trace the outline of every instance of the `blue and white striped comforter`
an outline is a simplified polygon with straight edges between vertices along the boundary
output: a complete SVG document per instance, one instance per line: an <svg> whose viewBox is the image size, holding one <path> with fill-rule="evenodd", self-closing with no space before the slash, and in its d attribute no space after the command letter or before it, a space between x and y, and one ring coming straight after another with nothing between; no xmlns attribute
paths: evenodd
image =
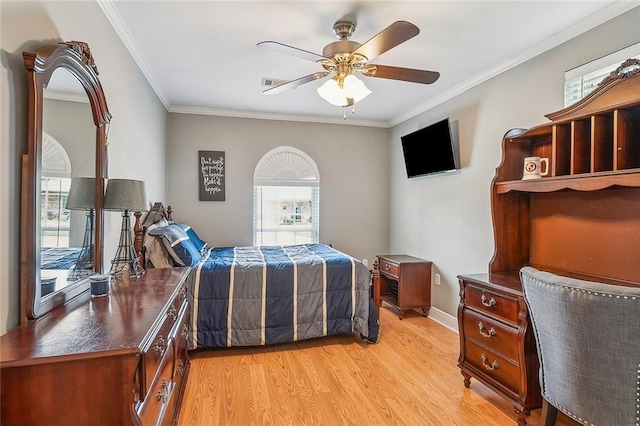
<svg viewBox="0 0 640 426"><path fill-rule="evenodd" d="M335 334L356 332L371 342L376 342L378 331L377 311L370 295L370 272L361 262L324 244L307 244L309 245L213 248L191 272L189 294L192 310L189 349L213 347L263 345L294 341Z"/></svg>

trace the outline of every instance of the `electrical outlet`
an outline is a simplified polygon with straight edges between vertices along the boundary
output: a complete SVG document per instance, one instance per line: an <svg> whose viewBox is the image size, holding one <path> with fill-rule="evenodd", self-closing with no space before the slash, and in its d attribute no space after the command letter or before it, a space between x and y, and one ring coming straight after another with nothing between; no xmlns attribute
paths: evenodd
<svg viewBox="0 0 640 426"><path fill-rule="evenodd" d="M361 262L365 265L363 266L367 266L368 268L368 260L369 259L365 258L361 260L363 261Z"/></svg>
<svg viewBox="0 0 640 426"><path fill-rule="evenodd" d="M440 274L436 273L435 276L435 283L436 285L440 285L441 284L440 281Z"/></svg>

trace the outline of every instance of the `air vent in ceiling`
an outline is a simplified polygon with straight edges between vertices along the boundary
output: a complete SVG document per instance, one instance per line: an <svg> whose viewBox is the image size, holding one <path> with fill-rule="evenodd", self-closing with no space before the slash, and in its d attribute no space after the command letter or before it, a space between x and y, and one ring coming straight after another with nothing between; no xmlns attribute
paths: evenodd
<svg viewBox="0 0 640 426"><path fill-rule="evenodd" d="M268 78L262 78L262 80L261 85L267 87L274 87L283 84L287 82L287 80L276 79Z"/></svg>

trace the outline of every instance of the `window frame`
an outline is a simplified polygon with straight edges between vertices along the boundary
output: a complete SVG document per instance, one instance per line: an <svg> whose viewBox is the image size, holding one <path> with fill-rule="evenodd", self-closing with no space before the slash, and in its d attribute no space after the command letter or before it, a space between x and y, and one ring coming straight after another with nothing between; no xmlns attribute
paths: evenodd
<svg viewBox="0 0 640 426"><path fill-rule="evenodd" d="M271 232L275 233L273 241L278 241L278 235L293 234L293 239L285 240L284 244L296 244L301 242L297 240L298 234L310 233L310 237L303 238L304 242L319 243L319 195L320 177L318 168L314 160L308 155L299 149L289 146L279 146L266 153L258 162L254 170L253 201L253 246L265 245L265 232ZM293 223L294 227L288 229L278 228L284 224L279 224L278 213L274 214L276 226L265 227L263 223L265 216L262 212L266 188L274 189L281 188L308 188L311 192L310 198L311 206L311 221L310 226ZM296 202L295 198L289 201ZM272 202L277 201L273 197Z"/></svg>

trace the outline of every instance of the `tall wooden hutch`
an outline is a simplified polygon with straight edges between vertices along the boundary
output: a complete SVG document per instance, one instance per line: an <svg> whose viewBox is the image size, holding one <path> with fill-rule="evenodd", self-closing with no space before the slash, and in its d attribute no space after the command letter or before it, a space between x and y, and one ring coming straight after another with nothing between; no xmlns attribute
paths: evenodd
<svg viewBox="0 0 640 426"><path fill-rule="evenodd" d="M541 405L537 353L518 274L524 265L571 277L614 284L640 286L640 60L628 60L601 82L595 91L574 105L546 116L551 122L527 130L515 129L508 132L503 139L503 157L491 185L492 215L495 243L495 252L487 274L461 275L458 317L460 333L460 355L458 364L464 377L464 383L468 388L472 376L512 402L519 424L524 425L531 410ZM547 157L550 168L548 175L538 179L522 180L524 158L532 156Z"/></svg>

